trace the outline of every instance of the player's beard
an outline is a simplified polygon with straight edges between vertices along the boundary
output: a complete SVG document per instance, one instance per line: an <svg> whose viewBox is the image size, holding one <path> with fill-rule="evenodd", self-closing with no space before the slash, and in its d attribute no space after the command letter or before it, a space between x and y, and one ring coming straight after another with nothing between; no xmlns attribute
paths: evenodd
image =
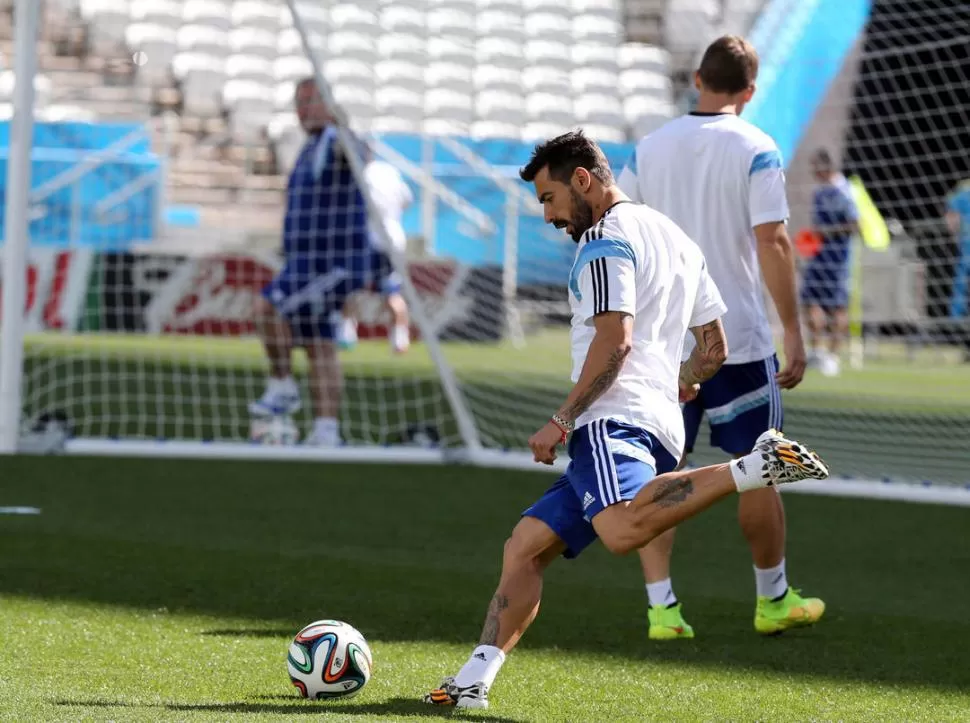
<svg viewBox="0 0 970 723"><path fill-rule="evenodd" d="M578 242L582 236L593 224L593 213L591 205L585 201L579 193L574 188L570 187L570 191L573 207L570 222L572 229L571 237L574 242Z"/></svg>

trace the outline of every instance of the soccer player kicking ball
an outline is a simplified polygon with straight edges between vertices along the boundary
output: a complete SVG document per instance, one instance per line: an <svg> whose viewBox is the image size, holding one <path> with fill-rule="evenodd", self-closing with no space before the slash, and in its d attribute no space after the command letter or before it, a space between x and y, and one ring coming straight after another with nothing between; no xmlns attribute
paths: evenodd
<svg viewBox="0 0 970 723"><path fill-rule="evenodd" d="M761 435L750 454L732 462L690 471L674 471L684 443L684 428L678 399L689 399L718 370L728 351L719 318L726 310L698 247L669 219L648 207L631 203L615 184L603 151L580 132L571 132L539 145L519 175L534 185L547 222L564 229L578 243L576 259L567 284L573 318L571 334L574 388L548 423L528 440L537 463L552 464L559 444L567 441L571 462L565 474L524 514L505 544L501 577L488 609L480 640L462 669L424 697L427 703L468 708L487 708L489 690L503 662L538 613L544 569L560 555L573 559L598 536L613 554L626 554L730 494L829 475L817 454L771 430ZM680 362L688 328L697 342L687 362Z"/></svg>
<svg viewBox="0 0 970 723"><path fill-rule="evenodd" d="M699 246L728 308L723 320L730 351L724 365L683 408L688 454L692 448L705 412L711 427L711 444L736 457L747 455L765 430L782 428L781 389L793 389L803 378L806 357L799 320L792 246L786 231L788 210L781 156L772 138L738 116L754 94L759 59L753 47L739 36L723 36L707 48L694 79L700 93L696 111L669 122L639 142L631 162L620 174L618 186L633 199L661 212L683 229ZM776 490L764 489L739 497L738 519L753 556L757 599L753 626L762 635L816 622L824 613L824 603L816 598L804 598L788 585L785 566L785 511ZM691 638L694 632L684 619L670 580L670 560L674 533L673 528L640 553L649 602L649 636L654 639ZM785 366L780 372L763 300L762 275L784 328Z"/></svg>

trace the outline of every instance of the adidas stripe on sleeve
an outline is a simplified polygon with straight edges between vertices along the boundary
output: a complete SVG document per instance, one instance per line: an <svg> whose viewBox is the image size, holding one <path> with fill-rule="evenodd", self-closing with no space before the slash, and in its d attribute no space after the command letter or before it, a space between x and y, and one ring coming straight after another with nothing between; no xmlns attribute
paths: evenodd
<svg viewBox="0 0 970 723"><path fill-rule="evenodd" d="M625 240L600 238L602 232L593 229L589 241L583 242L574 265L570 281L571 291L579 303L579 312L585 323L592 324L594 316L607 312L622 312L635 317L636 301L636 258L630 244Z"/></svg>

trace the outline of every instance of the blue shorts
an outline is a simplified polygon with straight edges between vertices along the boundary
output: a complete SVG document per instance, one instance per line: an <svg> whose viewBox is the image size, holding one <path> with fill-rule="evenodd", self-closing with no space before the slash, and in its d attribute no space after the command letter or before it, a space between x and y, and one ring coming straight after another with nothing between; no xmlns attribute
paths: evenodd
<svg viewBox="0 0 970 723"><path fill-rule="evenodd" d="M806 306L818 306L824 309L834 309L847 308L849 301L850 270L848 261L833 261L822 258L815 258L806 267L803 274L801 293L801 303Z"/></svg>
<svg viewBox="0 0 970 723"><path fill-rule="evenodd" d="M569 441L567 450L571 460L565 473L544 494L539 500L523 512L523 516L535 517L545 523L566 543L565 558L575 558L597 537L590 520L609 505L630 500L657 475L675 470L677 462L654 435L640 428L608 420L598 420L574 431Z"/></svg>
<svg viewBox="0 0 970 723"><path fill-rule="evenodd" d="M292 331L294 344L300 346L313 340L331 340L335 339L337 317L350 293L364 285L360 280L355 280L343 267L329 268L304 262L291 260L286 263L278 275L263 290L263 294L288 323Z"/></svg>
<svg viewBox="0 0 970 723"><path fill-rule="evenodd" d="M707 414L711 430L710 444L732 455L746 454L751 451L758 436L772 427L780 431L784 422L780 390L774 378L779 366L776 355L763 360L741 364L726 364L709 380L701 384L699 396L683 406L686 439L685 452L692 453L703 415Z"/></svg>
<svg viewBox="0 0 970 723"><path fill-rule="evenodd" d="M375 283L376 291L382 295L389 296L400 292L402 287L402 283L400 275L395 271L392 263L389 257L386 253L379 251L373 251L372 267L375 271L375 275L376 279Z"/></svg>

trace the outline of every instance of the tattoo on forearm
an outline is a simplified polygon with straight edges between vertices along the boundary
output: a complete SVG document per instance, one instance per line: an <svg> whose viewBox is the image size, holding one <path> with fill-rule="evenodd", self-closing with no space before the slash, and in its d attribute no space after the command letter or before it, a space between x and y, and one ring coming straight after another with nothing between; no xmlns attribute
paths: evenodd
<svg viewBox="0 0 970 723"><path fill-rule="evenodd" d="M697 344L687 361L681 366L680 375L681 383L686 386L706 381L712 377L722 365L725 355L724 337L721 331L719 321L715 321L701 327Z"/></svg>
<svg viewBox="0 0 970 723"><path fill-rule="evenodd" d="M584 393L579 396L574 402L562 408L558 413L568 420L575 420L591 406L593 402L609 389L616 380L630 349L617 349L612 352L605 368L592 382Z"/></svg>
<svg viewBox="0 0 970 723"><path fill-rule="evenodd" d="M652 498L652 502L663 508L667 508L675 506L685 501L693 492L693 483L690 477L680 478L661 482L658 487Z"/></svg>
<svg viewBox="0 0 970 723"><path fill-rule="evenodd" d="M508 608L509 602L508 597L499 593L495 593L488 607L486 618L481 635L479 645L490 645L494 646L497 640L499 631L499 619L501 612Z"/></svg>

